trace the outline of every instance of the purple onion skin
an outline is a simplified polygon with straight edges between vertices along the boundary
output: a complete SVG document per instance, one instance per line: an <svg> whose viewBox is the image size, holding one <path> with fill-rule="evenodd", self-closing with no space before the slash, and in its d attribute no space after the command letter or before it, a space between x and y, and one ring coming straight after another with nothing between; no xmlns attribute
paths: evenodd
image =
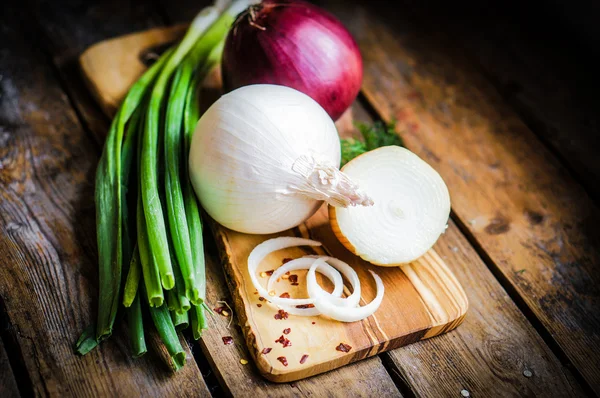
<svg viewBox="0 0 600 398"><path fill-rule="evenodd" d="M250 84L276 84L291 87L308 95L318 102L334 120L338 119L347 108L352 104L359 92L363 77L362 59L356 42L340 21L317 6L300 1L282 0L266 0L240 15L228 35L223 52L222 67L223 84L226 92Z"/></svg>

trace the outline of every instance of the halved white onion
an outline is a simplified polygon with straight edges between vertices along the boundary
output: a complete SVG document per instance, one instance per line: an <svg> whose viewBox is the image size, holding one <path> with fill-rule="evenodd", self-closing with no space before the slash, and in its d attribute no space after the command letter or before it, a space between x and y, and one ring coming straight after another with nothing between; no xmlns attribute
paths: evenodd
<svg viewBox="0 0 600 398"><path fill-rule="evenodd" d="M343 208L329 206L329 213L332 229L342 244L351 251L365 260L377 265L392 266L411 262L423 255L433 246L441 234L445 231L450 211L450 199L448 190L442 178L431 166L407 149L396 146L387 146L370 151L357 157L345 165L341 170L370 195L374 202L374 206L364 207L360 206Z"/></svg>
<svg viewBox="0 0 600 398"><path fill-rule="evenodd" d="M373 314L379 307L382 301L384 293L384 286L380 277L372 271L370 271L376 282L377 290L376 297L368 304L362 307L352 308L339 306L335 304L321 295L315 301L314 305L322 314L339 321L346 322L352 322L364 319ZM319 295L318 286L315 272L318 265L315 263L309 270L307 277L307 289L310 297L315 297Z"/></svg>

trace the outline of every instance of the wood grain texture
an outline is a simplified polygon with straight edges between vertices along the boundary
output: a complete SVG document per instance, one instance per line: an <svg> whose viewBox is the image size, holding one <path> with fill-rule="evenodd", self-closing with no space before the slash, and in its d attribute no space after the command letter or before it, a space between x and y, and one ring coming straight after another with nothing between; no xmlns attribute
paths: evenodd
<svg viewBox="0 0 600 398"><path fill-rule="evenodd" d="M330 229L326 206L306 223L308 235L316 234L328 253L347 262L356 269L361 280L363 302L368 304L375 296L374 282L368 272L370 268L382 277L385 285L395 287L388 290L380 308L374 316L360 322L342 323L318 317L294 317L280 322L273 318L278 309L264 301L260 301L250 280L247 269L247 259L250 252L256 245L277 235L262 236L237 233L210 221L227 270L232 282L233 303L238 315L247 344L261 374L272 381L287 382L309 377L388 350L452 330L460 324L468 307L466 296L455 278L435 252L407 266L405 271L397 267L376 267L351 254L338 241ZM147 38L145 32L130 35L124 38L97 44L85 52L87 60L103 60L115 54L137 53L133 48L146 47L161 34L155 28ZM134 78L128 71L120 77L104 80L107 75L118 76L118 71L105 72L101 69L84 69L89 87L96 89L112 84L111 92L124 94ZM289 249L268 257L258 270L272 270L281 265L282 258L294 258L314 252ZM286 291L294 297L304 294L303 289L290 286L288 282L283 282L274 288L279 295ZM287 347L275 342L282 334L283 329L290 327L293 332L288 337L292 342L292 347ZM129 67L126 62L115 59L103 65L121 69ZM342 352L335 349L341 343L349 344L353 349L349 352ZM102 93L94 95L100 100L113 98ZM304 354L310 357L305 363L299 363ZM268 355L261 354L264 348L273 349ZM286 358L287 365L276 359L282 356ZM303 273L298 273L303 287ZM342 121L346 127L352 123ZM122 44L128 51L119 49ZM165 36L172 32L165 29Z"/></svg>
<svg viewBox="0 0 600 398"><path fill-rule="evenodd" d="M355 364L331 371L324 374L289 384L273 384L261 377L251 358L241 330L238 325L237 315L234 315L233 321L230 317L208 317L209 328L203 335L200 344L204 353L225 390L233 396L265 397L270 396L284 397L301 396L321 396L326 393L330 396L346 397L351 396L401 396L390 376L378 357L366 359ZM231 295L228 289L221 263L217 256L206 256L207 278L207 300L213 307L225 305L222 301L232 304ZM206 234L207 253L216 253L213 237ZM225 346L221 338L226 336L233 337L235 344ZM240 364L241 358L250 360L247 365Z"/></svg>
<svg viewBox="0 0 600 398"><path fill-rule="evenodd" d="M169 28L158 28L147 30L142 34L134 33L114 39L99 42L90 47L80 56L79 60L84 76L95 76L95 79L85 79L89 89L93 94L105 113L112 117L132 82L137 80L147 68L142 62L143 53L138 50L146 50L173 42L185 32L187 25L177 25Z"/></svg>
<svg viewBox="0 0 600 398"><path fill-rule="evenodd" d="M595 226L600 219L600 212L583 190L502 100L496 91L464 58L460 50L448 40L452 38L438 33L423 19L413 19L410 13L400 15L393 22L385 12L369 13L358 7L343 6L339 5L333 10L349 27L357 39L362 50L365 66L364 93L384 119L396 118L408 147L433 165L447 182L453 202L453 210L477 243L490 259L493 269L536 317L596 392L600 391L600 336L597 332L600 322L600 294L598 286L599 238ZM382 24L371 24L372 19L381 20Z"/></svg>
<svg viewBox="0 0 600 398"><path fill-rule="evenodd" d="M79 334L95 317L97 272L93 195L93 177L98 157L97 147L82 129L46 58L38 51L40 44L31 31L24 31L18 26L28 26L20 15L13 13L14 5L3 2L1 8L4 18L1 27L3 37L0 64L2 72L0 104L0 165L0 258L4 259L0 272L0 291L9 321L36 395L117 396L159 396L185 394L204 396L208 392L197 367L188 352L188 366L173 376L153 353L139 360L131 359L124 332L118 329L111 339L85 357L74 355L73 345Z"/></svg>
<svg viewBox="0 0 600 398"><path fill-rule="evenodd" d="M2 340L0 340L0 396L8 398L19 397L20 395L14 375L6 352Z"/></svg>
<svg viewBox="0 0 600 398"><path fill-rule="evenodd" d="M596 159L600 148L600 140L596 139L600 131L600 116L597 111L600 106L600 100L595 89L600 86L600 78L597 73L594 51L598 52L597 46L586 47L586 43L568 31L568 25L560 19L566 14L557 12L546 18L539 18L534 25L527 23L539 15L539 7L533 4L521 4L519 13L503 13L476 19L450 18L451 24L446 28L458 35L475 62L480 64L484 72L496 86L507 103L513 106L523 120L558 156L573 172L596 201L600 201L600 188L597 183L600 179L600 162ZM573 4L572 9L579 8Z"/></svg>
<svg viewBox="0 0 600 398"><path fill-rule="evenodd" d="M470 299L469 311L462 325L451 333L388 352L384 354L394 366L402 379L413 388L417 396L459 396L463 389L469 391L471 396L539 396L550 397L583 396L583 392L570 373L553 354L498 283L459 231L452 221L447 231L437 243L437 251L446 263L455 265L452 269ZM527 370L531 373L530 377L525 376Z"/></svg>
<svg viewBox="0 0 600 398"><path fill-rule="evenodd" d="M99 108L90 91L82 84L80 67L78 58L86 48L101 40L126 34L138 30L148 29L162 21L151 2L130 0L111 0L97 1L73 0L56 2L44 0L27 0L27 10L33 25L43 38L43 47L49 54L57 70L62 85L67 91L73 105L80 116L85 128L92 132L99 145L103 143L110 122Z"/></svg>

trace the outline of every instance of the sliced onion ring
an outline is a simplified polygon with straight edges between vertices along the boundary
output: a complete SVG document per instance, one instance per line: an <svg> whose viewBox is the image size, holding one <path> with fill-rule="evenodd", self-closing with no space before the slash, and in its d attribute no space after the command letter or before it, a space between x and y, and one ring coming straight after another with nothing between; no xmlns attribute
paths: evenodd
<svg viewBox="0 0 600 398"><path fill-rule="evenodd" d="M312 258L303 257L298 259L293 260L279 267L270 277L267 284L267 290L270 291L274 281L287 271L304 269L308 270L314 264L316 260ZM339 298L343 292L343 281L340 273L333 267L323 261L316 270L325 276L334 283L334 291L332 294L337 295ZM264 297L270 302L282 307L301 305L314 304L315 299L310 297L301 299L289 298L283 298L275 296Z"/></svg>
<svg viewBox="0 0 600 398"><path fill-rule="evenodd" d="M316 271L328 276L327 273L331 272L338 275L339 278L329 278L334 284L334 290L330 295L336 295L338 299L340 297L343 291L343 281L339 272L334 268L323 260L319 258L304 257L297 260L305 260L308 266L298 269L309 269L314 266ZM292 315L301 316L317 316L322 313L317 309L315 303L319 298L310 297L311 302L309 304L315 305L314 307L308 308L298 308L294 306L282 305L279 307ZM330 294L323 290L324 294ZM271 281L275 279L270 279L269 283L270 285ZM291 261L283 266L292 263ZM274 273L271 278L273 278Z"/></svg>
<svg viewBox="0 0 600 398"><path fill-rule="evenodd" d="M346 322L352 322L362 320L373 314L379 307L382 301L384 293L384 286L380 277L372 271L370 271L376 282L377 290L376 297L368 304L362 307L354 308L343 307L336 305L321 295L315 301L314 305L322 314L339 321ZM315 272L318 265L316 261L307 273L307 289L310 297L316 297L320 294L317 288L318 285Z"/></svg>
<svg viewBox="0 0 600 398"><path fill-rule="evenodd" d="M361 297L361 287L359 278L357 273L351 266L339 259L327 256L305 256L305 258L319 258L330 264L347 278L352 287L353 291L351 295L345 298L339 297L342 295L335 295L334 292L330 294L324 290L317 284L317 297L323 297L330 301L332 304L343 307L353 308L357 306ZM310 293L308 297L314 297Z"/></svg>
<svg viewBox="0 0 600 398"><path fill-rule="evenodd" d="M256 246L251 252L248 258L248 270L252 283L261 296L268 298L270 297L267 290L264 289L257 278L257 274L258 266L267 255L275 251L291 247L302 246L321 246L322 243L312 240L294 237L279 237L277 238L269 239Z"/></svg>
<svg viewBox="0 0 600 398"><path fill-rule="evenodd" d="M300 270L309 270L317 258L322 256L304 256L304 257L290 261L277 268L270 277L267 284L267 290L270 291L273 284L276 280L288 272ZM341 278L341 274L333 267L325 262L326 266L317 268L317 272L321 273L334 283L334 289L331 294L323 290L324 293L329 294L335 297L341 297L343 290L343 281ZM321 257L326 261L330 257ZM289 303L289 305L294 305L297 303Z"/></svg>
<svg viewBox="0 0 600 398"><path fill-rule="evenodd" d="M248 258L248 271L253 285L260 295L269 301L275 304L279 304L283 309L284 306L288 313L295 315L304 315L306 316L319 315L319 312L314 308L299 309L286 305L290 299L275 297L271 297L268 292L260 283L257 277L257 273L258 267L262 261L268 254L281 249L298 246L320 246L322 243L312 240L294 237L278 237L263 242L255 247L250 254ZM343 290L343 282L338 272L326 263L323 267L325 276L334 275L331 279L340 295ZM302 302L294 305L314 304L314 299L309 298L307 299L294 299ZM306 270L315 262L313 261L307 261Z"/></svg>

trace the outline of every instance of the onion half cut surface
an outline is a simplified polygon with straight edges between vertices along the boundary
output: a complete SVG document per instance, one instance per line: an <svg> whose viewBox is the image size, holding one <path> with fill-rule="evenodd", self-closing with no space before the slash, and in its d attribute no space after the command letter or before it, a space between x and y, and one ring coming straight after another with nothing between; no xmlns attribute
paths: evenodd
<svg viewBox="0 0 600 398"><path fill-rule="evenodd" d="M396 146L387 146L370 151L354 158L341 169L347 175L371 196L375 205L368 207L329 207L329 215L332 228L339 241L348 249L365 260L377 265L393 266L412 262L427 252L435 243L446 228L450 212L450 197L447 187L440 175L428 164L409 150Z"/></svg>

